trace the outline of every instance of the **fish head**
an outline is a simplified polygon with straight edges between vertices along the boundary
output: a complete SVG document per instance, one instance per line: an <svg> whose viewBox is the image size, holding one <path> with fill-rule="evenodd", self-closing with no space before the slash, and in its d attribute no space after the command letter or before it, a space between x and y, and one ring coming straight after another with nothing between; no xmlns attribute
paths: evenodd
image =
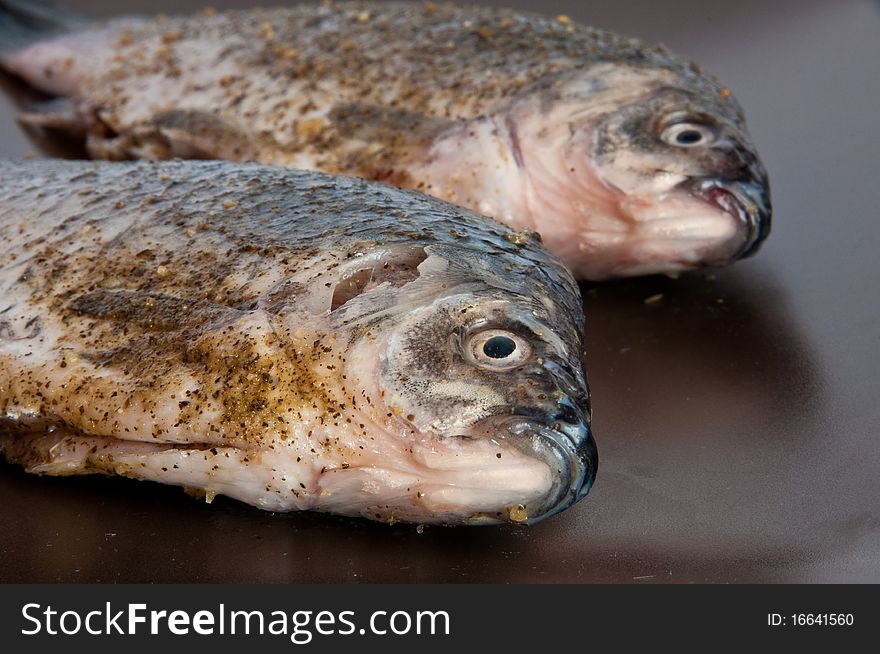
<svg viewBox="0 0 880 654"><path fill-rule="evenodd" d="M385 435L396 443L380 458L385 478L406 479L407 498L387 501L401 520L454 523L534 522L558 512L587 495L596 471L597 457L590 430L590 399L583 366L581 301L571 276L555 261L549 273L516 256L512 259L479 251L477 246L429 245L418 268L419 276L398 288L387 287L388 300L369 299L374 312L381 305L381 322L368 321L370 335L353 346L351 374L371 396L370 408L385 421Z"/></svg>
<svg viewBox="0 0 880 654"><path fill-rule="evenodd" d="M745 125L742 110L727 88L688 67L656 68L604 63L579 73L543 92L543 124L522 127L514 121L525 168L534 162L539 172L530 176L531 205L543 224L554 214L562 224L555 248L576 273L586 278L635 275L724 265L755 252L770 230L771 208L767 175Z"/></svg>

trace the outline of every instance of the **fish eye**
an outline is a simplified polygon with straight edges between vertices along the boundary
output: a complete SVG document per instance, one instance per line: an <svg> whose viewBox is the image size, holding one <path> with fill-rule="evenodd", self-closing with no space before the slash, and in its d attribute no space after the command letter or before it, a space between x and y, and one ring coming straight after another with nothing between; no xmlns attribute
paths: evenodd
<svg viewBox="0 0 880 654"><path fill-rule="evenodd" d="M518 366L525 362L531 355L531 347L523 338L509 331L496 329L492 329L479 332L470 337L467 350L473 362L482 367L497 370L507 370Z"/></svg>
<svg viewBox="0 0 880 654"><path fill-rule="evenodd" d="M662 139L669 144L672 145L685 148L710 145L715 139L714 132L708 127L702 124L686 122L682 122L671 125L662 132Z"/></svg>

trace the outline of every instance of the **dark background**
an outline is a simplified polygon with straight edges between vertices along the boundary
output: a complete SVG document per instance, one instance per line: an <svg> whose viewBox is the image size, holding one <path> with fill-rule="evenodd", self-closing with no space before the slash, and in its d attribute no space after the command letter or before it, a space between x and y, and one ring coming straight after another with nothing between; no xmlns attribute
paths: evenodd
<svg viewBox="0 0 880 654"><path fill-rule="evenodd" d="M315 514L269 514L221 497L209 506L187 497L179 489L117 478L36 478L0 463L0 581L220 581L253 582L323 581L626 582L880 582L880 399L876 398L880 352L880 177L880 4L863 0L731 2L727 0L544 2L503 0L500 4L536 10L643 37L693 57L729 85L745 107L751 128L771 177L775 210L773 234L756 257L721 271L583 286L588 323L588 371L594 394L595 429L601 460L597 484L586 501L532 528L427 528L420 534L408 525L390 526ZM22 86L3 78L0 99L0 157L19 158L39 151L14 122L15 103L27 100ZM63 3L92 14L185 12L204 4L187 0L83 0ZM645 305L643 299L662 292L662 301ZM217 8L249 3L214 1Z"/></svg>

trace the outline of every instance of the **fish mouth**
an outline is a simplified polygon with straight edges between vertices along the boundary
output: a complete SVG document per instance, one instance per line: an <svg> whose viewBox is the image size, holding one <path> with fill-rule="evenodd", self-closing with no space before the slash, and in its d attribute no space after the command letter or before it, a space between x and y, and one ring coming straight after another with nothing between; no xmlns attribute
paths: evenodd
<svg viewBox="0 0 880 654"><path fill-rule="evenodd" d="M585 497L589 492L594 482L598 466L598 454L588 422L576 414L564 401L559 402L563 407L556 420L544 421L531 417L511 416L496 427L501 435L498 439L526 456L540 461L547 465L551 473L551 486L543 496L520 505L509 508L509 517L512 522L533 524L557 514Z"/></svg>
<svg viewBox="0 0 880 654"><path fill-rule="evenodd" d="M753 255L770 233L772 211L767 184L750 180L740 181L727 181L715 179L700 179L687 183L691 194L734 218L739 228L741 241L737 249L723 257L718 263L723 264Z"/></svg>
<svg viewBox="0 0 880 654"><path fill-rule="evenodd" d="M420 444L409 444L409 455L395 461L384 458L380 465L354 465L322 471L317 489L313 494L316 503L309 508L391 522L402 521L421 524L467 525L534 524L562 511L587 495L595 478L598 460L586 412L562 396L555 411L543 416L523 408L523 414L491 415L458 434L431 438Z"/></svg>

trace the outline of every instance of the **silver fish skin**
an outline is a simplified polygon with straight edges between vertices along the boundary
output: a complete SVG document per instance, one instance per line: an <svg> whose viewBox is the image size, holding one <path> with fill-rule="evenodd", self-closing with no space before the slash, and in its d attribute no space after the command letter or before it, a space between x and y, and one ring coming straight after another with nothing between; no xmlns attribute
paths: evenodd
<svg viewBox="0 0 880 654"><path fill-rule="evenodd" d="M587 494L596 471L596 453L589 427L589 395L583 367L583 314L578 288L567 270L531 235L430 197L380 184L310 172L225 162L56 162L0 163L0 446L8 459L35 473L61 475L98 472L185 486L210 499L220 493L271 511L315 510L392 522L467 524L536 521L560 511Z"/></svg>
<svg viewBox="0 0 880 654"><path fill-rule="evenodd" d="M541 232L545 245L580 278L595 279L723 265L755 251L769 231L771 210L766 172L759 160L740 107L727 88L686 59L640 41L555 18L500 9L412 3L337 3L166 18L125 17L94 24L56 15L42 3L2 0L0 4L0 65L42 90L69 98L69 109L22 116L24 123L65 128L85 135L91 156L114 159L214 158L257 162L357 176L413 188L468 207L513 226Z"/></svg>

